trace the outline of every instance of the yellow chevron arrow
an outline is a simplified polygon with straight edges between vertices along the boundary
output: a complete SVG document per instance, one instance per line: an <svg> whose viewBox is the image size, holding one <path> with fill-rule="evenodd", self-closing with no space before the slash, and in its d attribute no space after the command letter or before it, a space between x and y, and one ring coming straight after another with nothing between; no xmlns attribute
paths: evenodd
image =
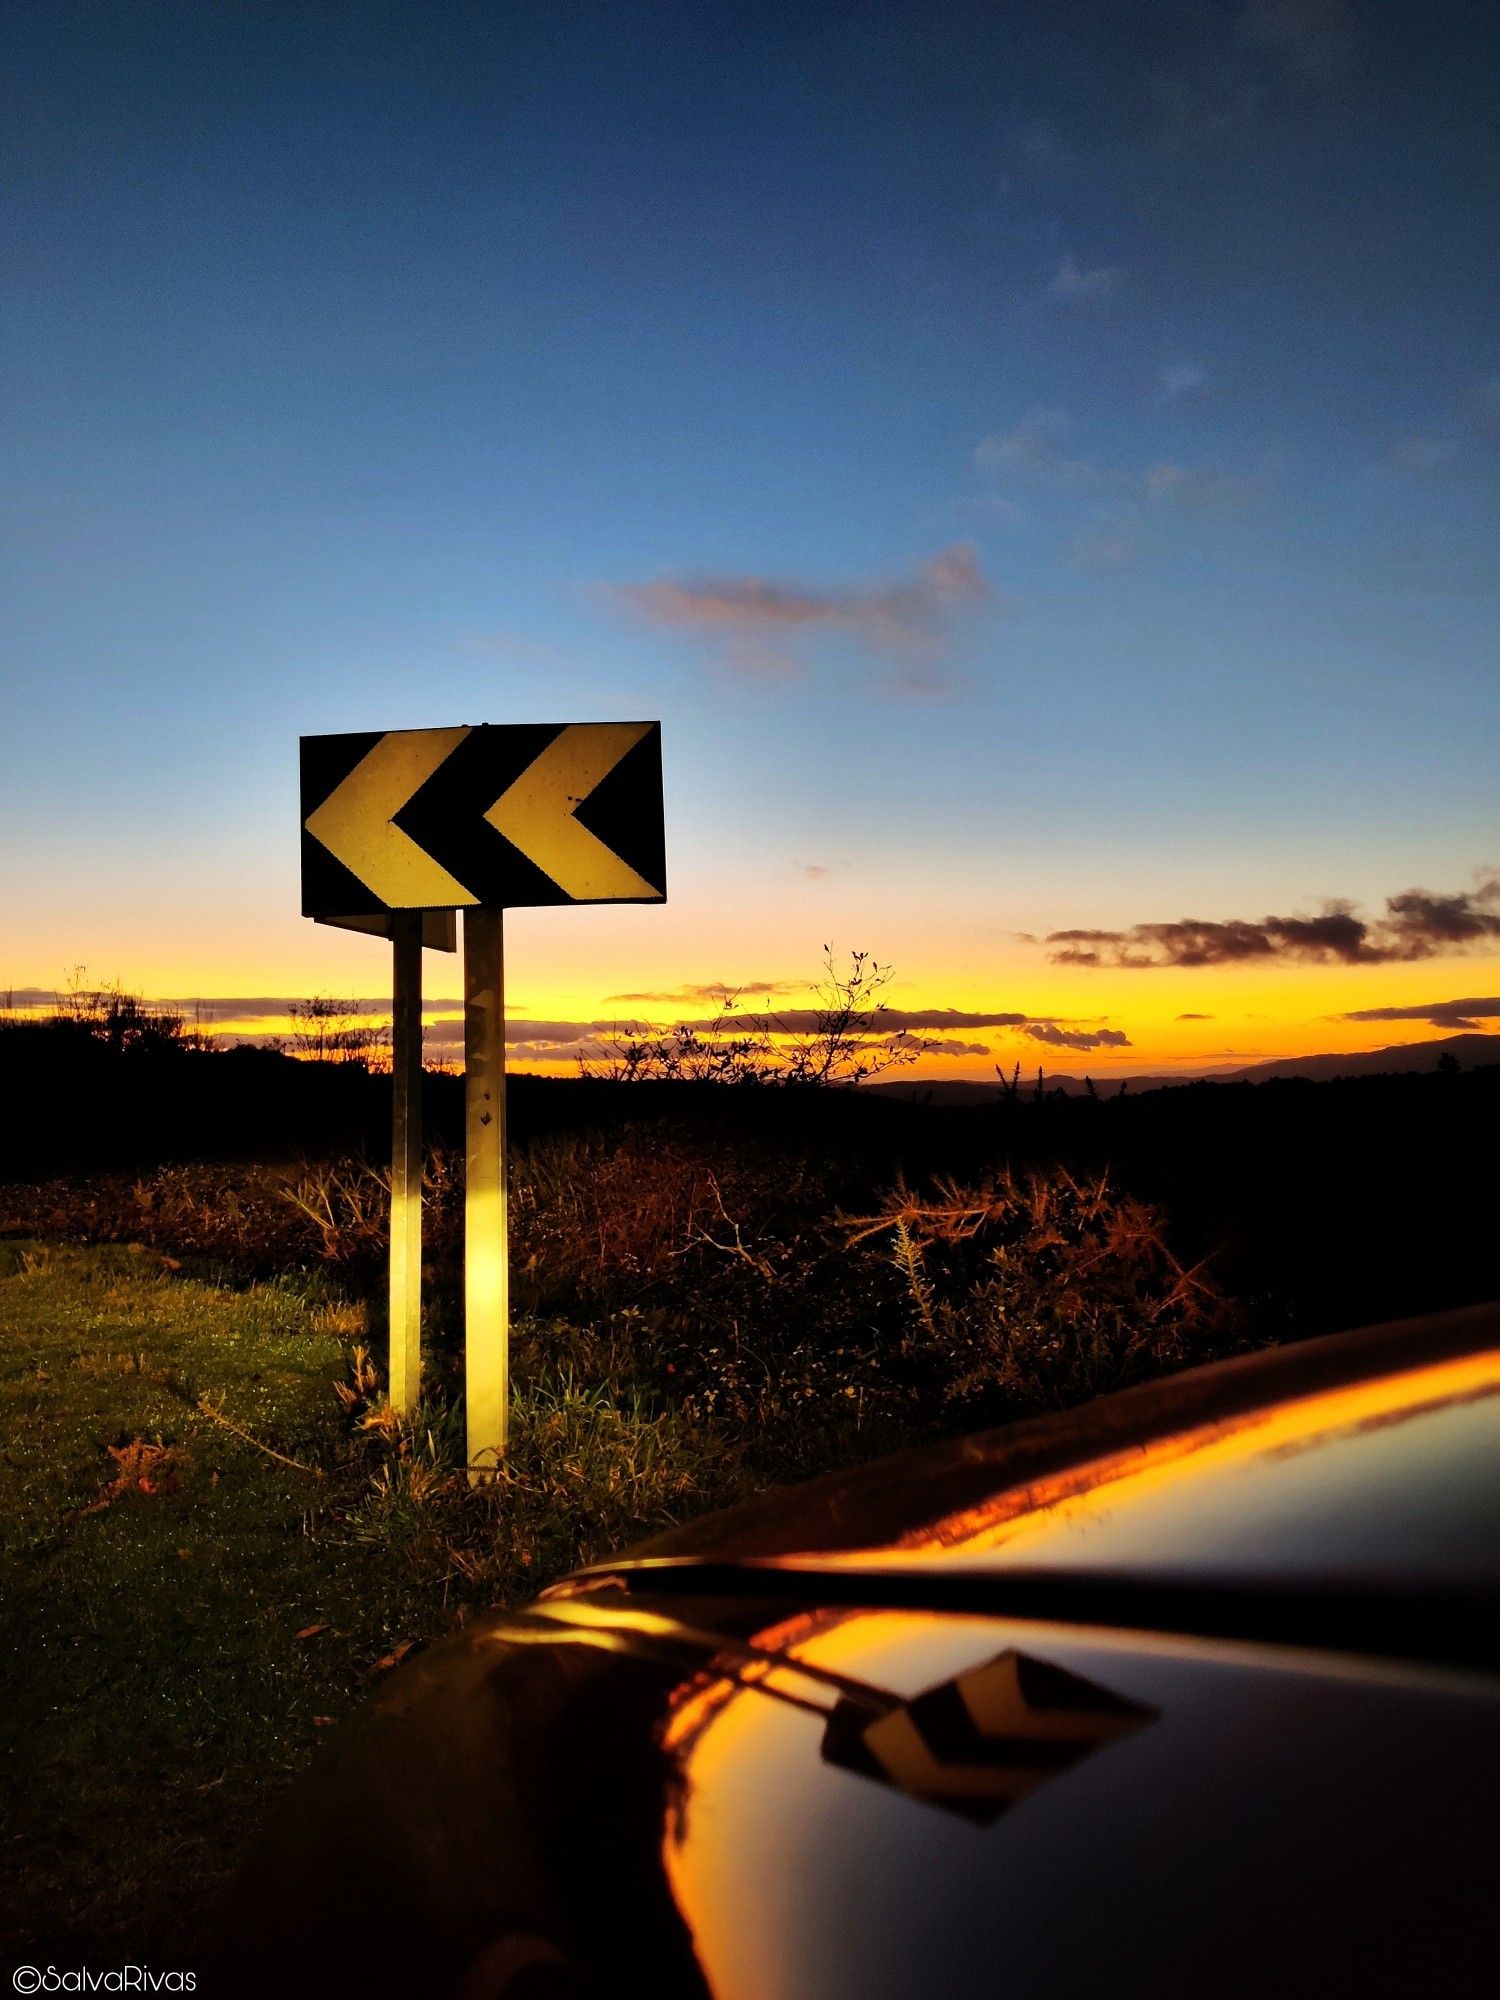
<svg viewBox="0 0 1500 2000"><path fill-rule="evenodd" d="M1000 1766L989 1763L950 1763L939 1759L924 1741L910 1715L900 1707L867 1727L863 1739L894 1785L913 1796L938 1802L966 1798L994 1802L998 1807L1015 1802L1057 1775L1055 1771L1027 1766Z"/></svg>
<svg viewBox="0 0 1500 2000"><path fill-rule="evenodd" d="M662 897L660 886L648 882L573 816L577 809L653 725L622 723L568 725L487 810L485 819L572 898L579 901Z"/></svg>
<svg viewBox="0 0 1500 2000"><path fill-rule="evenodd" d="M960 1801L990 1802L999 1812L1055 1778L1092 1750L1098 1750L1153 1719L1150 1712L1120 1699L1064 1670L1053 1669L1058 1678L1071 1683L1077 1697L1077 1706L1055 1706L1042 1697L1034 1706L1022 1682L1022 1658L1012 1650L952 1681L977 1734L992 1752L1002 1742L1056 1746L1055 1758L1038 1762L1021 1755L1012 1764L977 1756L961 1743L946 1753L932 1747L907 1704L899 1705L863 1728L862 1740L891 1783L914 1796L961 1809Z"/></svg>
<svg viewBox="0 0 1500 2000"><path fill-rule="evenodd" d="M307 830L391 909L406 909L472 905L479 900L393 822L393 818L469 733L467 726L442 729L394 731L382 737L305 822Z"/></svg>
<svg viewBox="0 0 1500 2000"><path fill-rule="evenodd" d="M1005 1737L1099 1746L1140 1726L1140 1713L1126 1705L1109 1708L1107 1695L1093 1706L1081 1705L1073 1709L1048 1705L1032 1706L1022 1685L1020 1656L1009 1651L988 1664L958 1676L954 1684L979 1735L990 1738ZM1087 1694L1094 1691L1080 1682Z"/></svg>

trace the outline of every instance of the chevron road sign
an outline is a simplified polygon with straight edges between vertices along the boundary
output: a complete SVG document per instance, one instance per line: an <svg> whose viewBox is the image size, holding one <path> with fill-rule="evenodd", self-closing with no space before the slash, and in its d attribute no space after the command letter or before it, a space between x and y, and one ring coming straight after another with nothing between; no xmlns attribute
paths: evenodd
<svg viewBox="0 0 1500 2000"><path fill-rule="evenodd" d="M405 911L665 900L660 724L636 722L462 727L305 737L301 740L303 914L329 923Z"/></svg>
<svg viewBox="0 0 1500 2000"><path fill-rule="evenodd" d="M1154 1712L1059 1666L1009 1650L993 1660L929 1689L907 1702L894 1702L872 1719L868 1707L846 1700L833 1709L821 1751L826 1761L873 1778L980 1823L987 1823L1083 1758L1156 1719Z"/></svg>
<svg viewBox="0 0 1500 2000"><path fill-rule="evenodd" d="M492 1475L506 1447L508 1424L508 1277L502 912L505 908L666 900L660 726L654 722L496 725L311 736L301 738L302 910L319 922L389 937L393 945L390 1393L393 1408L410 1413L420 1395L422 948L454 949L456 909L463 911L466 1162L465 1203L465 1395L470 1477Z"/></svg>

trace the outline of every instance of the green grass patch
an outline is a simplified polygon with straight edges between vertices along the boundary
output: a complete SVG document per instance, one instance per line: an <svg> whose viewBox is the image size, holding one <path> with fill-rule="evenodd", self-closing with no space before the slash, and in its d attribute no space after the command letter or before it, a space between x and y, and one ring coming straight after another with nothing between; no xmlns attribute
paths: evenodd
<svg viewBox="0 0 1500 2000"><path fill-rule="evenodd" d="M530 1594L566 1567L738 1493L744 1476L705 1434L627 1387L580 1380L544 1337L521 1335L533 1373L519 1382L512 1458L493 1492L474 1494L462 1475L462 1409L437 1403L409 1427L391 1424L359 1345L364 1313L314 1282L219 1286L174 1272L152 1251L6 1242L0 1254L0 1935L42 1964L80 1945L166 1964L191 1964L203 1951L224 1882L267 1805L397 1653L449 1630L472 1606Z"/></svg>

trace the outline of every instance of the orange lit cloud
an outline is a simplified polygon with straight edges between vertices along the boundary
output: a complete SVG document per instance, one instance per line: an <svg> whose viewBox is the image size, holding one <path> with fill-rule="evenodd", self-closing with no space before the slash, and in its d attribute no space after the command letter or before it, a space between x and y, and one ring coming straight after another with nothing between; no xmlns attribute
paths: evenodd
<svg viewBox="0 0 1500 2000"><path fill-rule="evenodd" d="M792 642L820 631L840 632L882 652L905 658L930 658L946 649L953 612L983 599L989 590L972 544L962 542L927 558L912 577L893 583L824 588L751 574L693 580L664 579L609 587L610 598L649 622L717 643L727 664L750 676L781 677L802 672L803 663L791 649ZM932 692L926 684L905 691Z"/></svg>
<svg viewBox="0 0 1500 2000"><path fill-rule="evenodd" d="M1346 1012L1339 1019L1353 1022L1420 1021L1441 1028L1453 1030L1479 1030L1485 1020L1500 1017L1500 995L1481 998L1464 998L1402 1006L1379 1007Z"/></svg>

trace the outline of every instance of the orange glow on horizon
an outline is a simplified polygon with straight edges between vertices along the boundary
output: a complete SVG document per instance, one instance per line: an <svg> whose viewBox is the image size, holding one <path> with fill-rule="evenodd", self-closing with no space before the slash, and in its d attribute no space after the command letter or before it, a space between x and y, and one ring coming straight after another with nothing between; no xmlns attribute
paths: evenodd
<svg viewBox="0 0 1500 2000"><path fill-rule="evenodd" d="M1493 991L1500 976L1500 955L1368 966L1283 964L1138 971L1101 970L1050 964L1034 946L1000 942L973 958L898 921L892 943L875 939L896 970L882 997L892 1010L914 1013L1021 1014L1075 1037L1123 1033L1127 1042L1079 1048L1029 1035L1023 1027L946 1022L914 1030L920 1040L947 1044L887 1073L892 1082L993 1081L997 1070L1034 1084L1037 1070L1097 1080L1233 1072L1265 1061L1432 1042L1459 1030L1425 1019L1352 1020L1347 1016L1380 1008L1417 1010L1461 993ZM535 921L557 913L516 912L507 927L507 971L517 996L508 1010L511 1046L525 1039L525 1023L644 1021L660 1029L717 1011L693 990L744 983L740 1012L812 1005L817 968L804 944L731 937L712 924L693 936L661 934L666 910L567 913L575 928ZM288 1039L296 1032L285 1001L315 994L353 995L389 1018L389 953L383 942L307 924L290 933L296 949L269 954L207 933L198 945L117 965L105 948L72 952L89 961L90 976L190 1012L201 998L204 1029L215 1039ZM461 1040L459 958L428 952L424 965L430 1062ZM557 1076L576 1074L576 1049L561 1040L511 1055L515 1071ZM256 1012L214 1013L246 994L286 996ZM64 979L56 971L28 983L49 992ZM766 982L777 988L768 1000L752 991ZM14 1014L47 1010L25 1002Z"/></svg>

